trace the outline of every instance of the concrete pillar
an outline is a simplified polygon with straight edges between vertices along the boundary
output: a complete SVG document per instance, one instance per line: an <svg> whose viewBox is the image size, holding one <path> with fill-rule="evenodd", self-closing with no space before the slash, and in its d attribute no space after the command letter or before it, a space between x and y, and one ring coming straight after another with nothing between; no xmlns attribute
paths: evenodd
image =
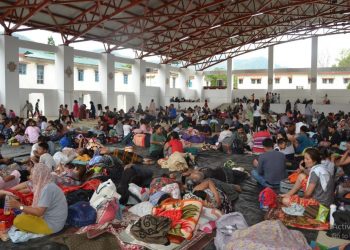
<svg viewBox="0 0 350 250"><path fill-rule="evenodd" d="M20 112L20 105L24 105L25 101L20 99L19 82L19 75L18 71L19 65L19 55L18 57L19 49L19 43L18 38L4 35L1 35L0 38L0 104L4 104L7 110L11 109L15 111L19 116Z"/></svg>
<svg viewBox="0 0 350 250"><path fill-rule="evenodd" d="M311 42L311 61L310 84L310 88L311 98L316 102L317 81L317 70L318 52L318 37L312 37Z"/></svg>
<svg viewBox="0 0 350 250"><path fill-rule="evenodd" d="M137 108L138 103L147 103L147 106L150 101L151 100L143 100L142 95L144 92L146 85L146 70L145 63L144 61L139 59L135 59L135 63L132 66L132 75L131 79L134 86L135 100L135 108ZM143 108L145 108L145 105L143 105Z"/></svg>
<svg viewBox="0 0 350 250"><path fill-rule="evenodd" d="M268 88L268 92L272 92L273 91L273 87L274 63L274 46L270 46L269 48L268 46Z"/></svg>
<svg viewBox="0 0 350 250"><path fill-rule="evenodd" d="M187 98L187 96L188 96L186 92L188 88L187 83L189 80L189 78L190 74L188 69L184 68L182 68L179 73L179 82L178 87L181 91L181 95L180 98L182 97Z"/></svg>
<svg viewBox="0 0 350 250"><path fill-rule="evenodd" d="M156 103L156 106L163 106L167 105L166 94L170 87L170 69L169 65L163 64L161 64L160 67L157 79L160 87L159 99L159 103Z"/></svg>
<svg viewBox="0 0 350 250"><path fill-rule="evenodd" d="M99 63L99 81L101 88L101 95L102 105L103 107L109 105L111 111L113 108L117 107L117 99L115 95L115 75L114 56L111 54L107 53L103 53L101 59Z"/></svg>
<svg viewBox="0 0 350 250"><path fill-rule="evenodd" d="M56 75L58 95L59 104L65 104L69 105L71 111L73 103L74 79L74 55L73 48L68 46L60 45L58 48L56 55L56 60L55 64L56 70Z"/></svg>
<svg viewBox="0 0 350 250"><path fill-rule="evenodd" d="M204 72L202 71L197 71L195 75L195 79L194 82L197 93L197 95L201 102L204 101L204 93L203 89L204 83Z"/></svg>
<svg viewBox="0 0 350 250"><path fill-rule="evenodd" d="M232 62L232 58L229 58L227 61L227 86L226 91L227 89L227 94L226 98L228 103L231 103L232 101L232 88L233 82L232 84L233 79L232 74L232 68L233 64Z"/></svg>

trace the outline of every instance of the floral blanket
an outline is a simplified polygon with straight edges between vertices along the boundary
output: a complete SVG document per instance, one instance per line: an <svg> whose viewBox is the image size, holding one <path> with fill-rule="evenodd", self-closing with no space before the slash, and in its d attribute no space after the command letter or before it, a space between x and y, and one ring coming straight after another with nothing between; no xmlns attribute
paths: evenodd
<svg viewBox="0 0 350 250"><path fill-rule="evenodd" d="M323 223L313 219L303 216L296 216L288 215L284 213L281 207L277 207L279 208L270 209L268 213L267 212L265 220L266 219L271 220L275 219L279 220L285 225L291 227L310 230L329 230L329 223Z"/></svg>
<svg viewBox="0 0 350 250"><path fill-rule="evenodd" d="M153 208L152 214L156 216L160 216L169 218L172 222L170 231L168 232L169 240L173 243L181 243L184 239L190 240L192 237L199 219L202 209L202 202L197 200L182 200L166 199L161 205L157 207Z"/></svg>

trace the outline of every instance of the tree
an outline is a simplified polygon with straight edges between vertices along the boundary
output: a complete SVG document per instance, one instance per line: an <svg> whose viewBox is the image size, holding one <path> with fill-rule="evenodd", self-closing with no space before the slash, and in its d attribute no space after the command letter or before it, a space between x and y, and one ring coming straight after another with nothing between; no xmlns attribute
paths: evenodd
<svg viewBox="0 0 350 250"><path fill-rule="evenodd" d="M47 38L49 39L48 40L47 44L50 45L55 46L55 42L52 36L51 36Z"/></svg>
<svg viewBox="0 0 350 250"><path fill-rule="evenodd" d="M343 49L340 54L340 58L336 58L337 64L332 66L337 67L350 67L350 49Z"/></svg>
<svg viewBox="0 0 350 250"><path fill-rule="evenodd" d="M210 82L210 86L218 86L218 80L222 80L223 82L224 87L226 85L227 87L227 75L225 74L209 74L211 75L207 75L206 74L205 79Z"/></svg>
<svg viewBox="0 0 350 250"><path fill-rule="evenodd" d="M238 78L235 74L233 77L233 89L238 89Z"/></svg>

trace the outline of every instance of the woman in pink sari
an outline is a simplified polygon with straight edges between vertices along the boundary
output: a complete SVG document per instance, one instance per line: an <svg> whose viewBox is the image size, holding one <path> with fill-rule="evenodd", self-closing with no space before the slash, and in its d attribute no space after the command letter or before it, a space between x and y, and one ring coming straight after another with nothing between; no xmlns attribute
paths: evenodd
<svg viewBox="0 0 350 250"><path fill-rule="evenodd" d="M73 111L74 118L79 118L79 105L77 100L74 100Z"/></svg>

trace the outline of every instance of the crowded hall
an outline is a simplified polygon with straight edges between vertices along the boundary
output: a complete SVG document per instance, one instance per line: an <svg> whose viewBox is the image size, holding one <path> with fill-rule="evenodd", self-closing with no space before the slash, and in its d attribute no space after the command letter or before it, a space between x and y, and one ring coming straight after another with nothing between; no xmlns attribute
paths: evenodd
<svg viewBox="0 0 350 250"><path fill-rule="evenodd" d="M0 1L0 249L101 250L105 249L140 250L205 250L290 249L301 250L350 249L350 51L340 46L350 38L350 4L344 0L299 1L167 0L119 0L111 1L39 0L35 1ZM327 64L324 55L327 46L341 49L341 57L329 55ZM255 53L263 53L262 57L249 57Z"/></svg>

